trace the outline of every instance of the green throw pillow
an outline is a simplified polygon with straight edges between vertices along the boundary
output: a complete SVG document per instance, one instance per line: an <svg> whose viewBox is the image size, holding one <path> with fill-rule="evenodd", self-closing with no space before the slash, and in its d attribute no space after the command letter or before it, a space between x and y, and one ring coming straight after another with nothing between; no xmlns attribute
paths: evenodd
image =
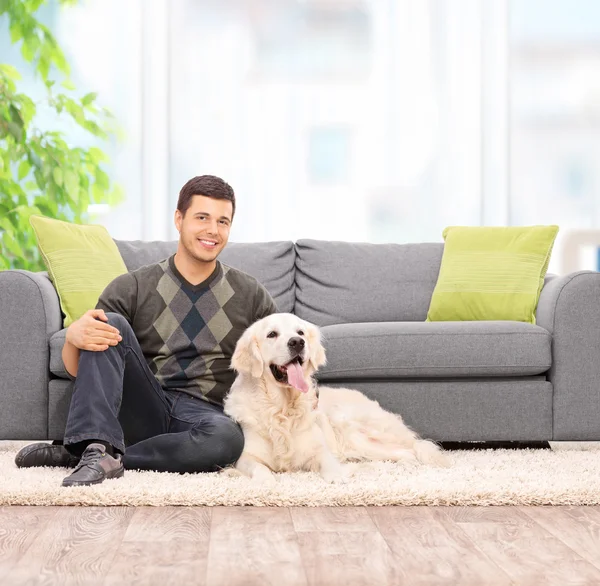
<svg viewBox="0 0 600 586"><path fill-rule="evenodd" d="M78 225L41 216L32 215L29 220L35 232L39 248L51 279L59 295L62 310L66 317L63 325L66 327L83 315L87 310L95 308L99 297L106 286L116 277L128 271L116 245L105 228L99 225Z"/></svg>
<svg viewBox="0 0 600 586"><path fill-rule="evenodd" d="M508 320L535 323L535 313L549 263L551 251L558 231L558 226L515 227L447 227L443 233L445 244L438 280L433 294L426 321Z"/></svg>

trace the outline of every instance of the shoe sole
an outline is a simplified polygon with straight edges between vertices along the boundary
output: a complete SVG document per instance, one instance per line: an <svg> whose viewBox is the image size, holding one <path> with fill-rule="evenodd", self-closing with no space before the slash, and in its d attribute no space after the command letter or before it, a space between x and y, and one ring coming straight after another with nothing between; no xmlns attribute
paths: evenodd
<svg viewBox="0 0 600 586"><path fill-rule="evenodd" d="M120 478L124 476L124 468L122 465L121 468L115 470L107 473L105 477L97 480L89 481L85 482L81 481L76 481L68 482L68 478L62 481L62 486L64 487L87 486L91 486L99 484L109 479Z"/></svg>

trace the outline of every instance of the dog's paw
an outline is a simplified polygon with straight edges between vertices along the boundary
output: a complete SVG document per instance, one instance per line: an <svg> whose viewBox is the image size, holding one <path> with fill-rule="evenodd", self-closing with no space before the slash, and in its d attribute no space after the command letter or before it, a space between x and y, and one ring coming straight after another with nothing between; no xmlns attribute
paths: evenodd
<svg viewBox="0 0 600 586"><path fill-rule="evenodd" d="M322 471L321 475L325 482L332 484L346 484L349 480L349 471L341 467L337 467L330 470Z"/></svg>
<svg viewBox="0 0 600 586"><path fill-rule="evenodd" d="M342 474L338 474L340 475L331 475L323 476L324 481L330 484L348 484L348 477Z"/></svg>
<svg viewBox="0 0 600 586"><path fill-rule="evenodd" d="M227 477L233 478L234 477L242 477L243 475L240 471L233 467L226 467L220 471L220 475Z"/></svg>
<svg viewBox="0 0 600 586"><path fill-rule="evenodd" d="M276 485L277 481L273 473L268 470L260 469L255 471L252 477L253 482L262 486L268 487L272 487Z"/></svg>

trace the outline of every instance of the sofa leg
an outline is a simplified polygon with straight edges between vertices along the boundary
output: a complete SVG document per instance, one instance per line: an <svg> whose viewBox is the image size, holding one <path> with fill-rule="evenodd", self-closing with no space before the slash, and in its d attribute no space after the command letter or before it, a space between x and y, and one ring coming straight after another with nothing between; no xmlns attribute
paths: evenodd
<svg viewBox="0 0 600 586"><path fill-rule="evenodd" d="M548 441L488 441L466 442L454 442L450 441L446 442L442 441L443 442L438 442L444 450L464 450L487 449L550 449L551 447Z"/></svg>

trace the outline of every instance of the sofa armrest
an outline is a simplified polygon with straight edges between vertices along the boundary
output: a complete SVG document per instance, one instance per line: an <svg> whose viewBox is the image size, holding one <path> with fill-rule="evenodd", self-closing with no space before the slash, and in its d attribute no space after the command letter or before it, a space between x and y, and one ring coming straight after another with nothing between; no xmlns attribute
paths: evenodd
<svg viewBox="0 0 600 586"><path fill-rule="evenodd" d="M553 385L553 439L573 441L579 440L600 441L600 272L582 271L564 276L552 278L544 287L538 303L536 324L552 333L552 366L549 372L549 379Z"/></svg>
<svg viewBox="0 0 600 586"><path fill-rule="evenodd" d="M46 273L37 273L21 270L7 270L0 273L0 439L47 439L48 425L49 337L62 328L62 316L58 296Z"/></svg>

